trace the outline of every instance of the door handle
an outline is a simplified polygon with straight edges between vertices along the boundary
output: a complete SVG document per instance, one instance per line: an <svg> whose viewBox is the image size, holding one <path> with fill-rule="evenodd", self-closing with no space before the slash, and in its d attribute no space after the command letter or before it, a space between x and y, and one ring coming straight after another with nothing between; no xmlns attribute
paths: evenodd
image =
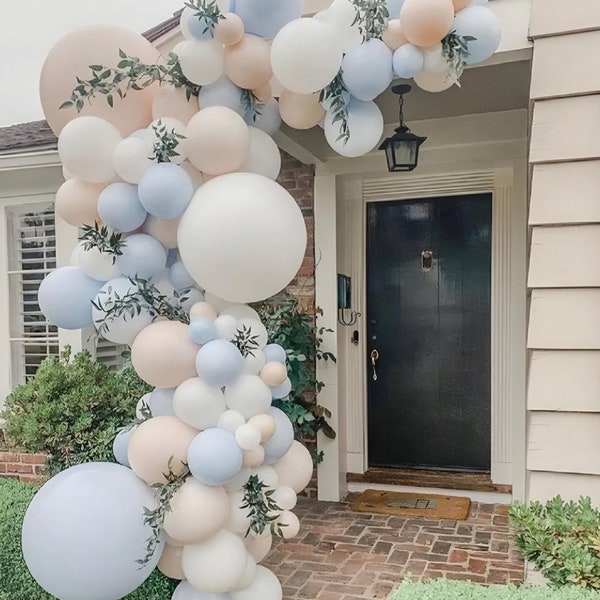
<svg viewBox="0 0 600 600"><path fill-rule="evenodd" d="M429 250L424 250L421 254L421 267L423 272L431 272L433 265L433 252Z"/></svg>
<svg viewBox="0 0 600 600"><path fill-rule="evenodd" d="M373 381L377 381L378 378L376 368L376 363L379 357L379 352L375 349L373 349L370 354L373 373L372 376Z"/></svg>

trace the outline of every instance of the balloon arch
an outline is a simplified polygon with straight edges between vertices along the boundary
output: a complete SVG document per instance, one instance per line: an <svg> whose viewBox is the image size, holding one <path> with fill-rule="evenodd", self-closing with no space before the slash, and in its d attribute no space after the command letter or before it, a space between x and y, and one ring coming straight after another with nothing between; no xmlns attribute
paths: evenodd
<svg viewBox="0 0 600 600"><path fill-rule="evenodd" d="M303 261L307 239L302 213L291 195L275 181L282 165L279 150L271 136L283 122L300 130L320 125L330 146L342 156L355 157L373 150L383 134L383 117L374 99L386 90L394 77L411 78L425 91L441 91L458 82L465 66L490 58L500 42L500 27L486 0L337 0L312 18L301 18L303 0L190 0L180 16L184 40L165 58L143 37L112 25L88 27L68 33L49 53L41 74L40 94L47 121L55 133L66 180L56 194L55 213L82 233L70 264L49 274L39 288L39 305L49 321L62 328L77 329L94 325L101 338L131 347L131 363L140 377L155 389L139 401L136 422L113 440L117 463L87 463L63 471L43 486L28 509L23 528L23 552L29 569L41 586L61 600L117 600L137 588L157 565L166 575L182 580L172 600L282 600L281 586L274 574L259 564L269 551L273 535L292 539L300 527L293 510L314 469L309 452L294 437L290 419L270 403L290 394L285 348L271 343L256 311L248 305L277 293L291 281Z"/></svg>

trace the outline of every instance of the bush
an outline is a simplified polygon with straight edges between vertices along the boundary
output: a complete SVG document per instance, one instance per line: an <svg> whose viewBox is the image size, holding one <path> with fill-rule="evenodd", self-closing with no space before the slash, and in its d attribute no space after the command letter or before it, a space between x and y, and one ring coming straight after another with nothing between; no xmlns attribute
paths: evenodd
<svg viewBox="0 0 600 600"><path fill-rule="evenodd" d="M593 600L598 598L596 593L578 588L573 586L556 590L546 588L509 585L502 585L486 587L468 582L439 579L434 581L416 582L405 581L391 594L388 600L540 600Z"/></svg>
<svg viewBox="0 0 600 600"><path fill-rule="evenodd" d="M552 586L561 586L572 584L585 588L600 590L600 511L592 506L590 498L581 498L576 502L565 502L558 496L543 505L539 502L522 503L516 501L511 507L509 513L512 525L516 530L515 541L523 556L532 563L549 581Z"/></svg>
<svg viewBox="0 0 600 600"><path fill-rule="evenodd" d="M0 600L53 600L52 596L45 592L35 581L29 572L23 558L21 548L21 529L26 510L38 488L35 484L21 483L15 480L0 479L0 555ZM134 592L127 596L125 600L169 600L178 582L167 578L156 570L147 581Z"/></svg>
<svg viewBox="0 0 600 600"><path fill-rule="evenodd" d="M113 461L112 441L120 428L133 421L135 406L140 397L152 389L139 378L130 366L116 372L101 364L93 361L88 351L80 352L71 358L70 348L66 347L59 357L50 357L44 360L34 376L8 396L2 416L6 420L5 431L8 443L28 452L41 452L49 455L48 466L49 473L53 474L75 464L93 461Z"/></svg>

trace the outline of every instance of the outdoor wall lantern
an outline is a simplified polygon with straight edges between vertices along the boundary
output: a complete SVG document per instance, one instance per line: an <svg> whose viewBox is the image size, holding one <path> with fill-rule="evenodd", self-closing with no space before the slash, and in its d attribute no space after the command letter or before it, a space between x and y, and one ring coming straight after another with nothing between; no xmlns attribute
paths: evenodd
<svg viewBox="0 0 600 600"><path fill-rule="evenodd" d="M384 140L379 149L385 150L388 167L389 172L406 171L410 171L417 167L419 147L427 138L418 136L412 133L408 127L403 123L403 95L411 91L411 85L396 85L391 88L392 92L399 95L399 126L395 131L394 135Z"/></svg>

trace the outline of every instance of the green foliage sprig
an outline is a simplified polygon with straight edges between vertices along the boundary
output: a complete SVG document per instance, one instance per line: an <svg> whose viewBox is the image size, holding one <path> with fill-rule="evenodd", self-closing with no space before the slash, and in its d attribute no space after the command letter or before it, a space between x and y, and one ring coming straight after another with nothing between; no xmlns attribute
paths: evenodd
<svg viewBox="0 0 600 600"><path fill-rule="evenodd" d="M164 123L159 118L156 125L151 125L155 135L155 141L153 147L153 156L151 157L159 163L168 162L172 162L173 158L181 155L176 151L182 140L186 139L186 136L176 132L174 128L169 131Z"/></svg>
<svg viewBox="0 0 600 600"><path fill-rule="evenodd" d="M124 99L129 91L141 91L156 82L160 84L168 83L176 87L184 87L188 101L193 96L198 96L201 87L187 80L183 73L177 55L170 52L166 63L149 65L142 62L139 58L127 55L123 50L119 49L119 60L116 67L109 67L101 65L90 65L91 77L87 79L76 76L76 86L73 90L69 99L61 104L60 109L75 107L78 113L82 110L86 102L90 103L98 96L104 96L109 106L114 107L115 96Z"/></svg>
<svg viewBox="0 0 600 600"><path fill-rule="evenodd" d="M122 248L127 244L122 238L122 234L114 231L110 231L106 225L100 226L96 223L92 226L85 224L81 227L82 234L78 237L82 244L84 249L88 251L95 247L100 253L112 255L113 265L117 257L123 254Z"/></svg>
<svg viewBox="0 0 600 600"><path fill-rule="evenodd" d="M243 488L244 492L244 497L243 502L240 508L249 510L250 524L245 535L247 536L252 532L258 535L262 535L267 527L271 527L271 533L283 538L281 526L276 523L277 515L282 510L272 498L274 490L264 490L268 487L260 479L257 475L251 475Z"/></svg>
<svg viewBox="0 0 600 600"><path fill-rule="evenodd" d="M214 37L214 29L220 20L225 19L224 15L219 8L215 0L190 0L185 2L185 6L190 8L195 11L194 16L201 22L205 23L205 28L202 33L210 33L210 37Z"/></svg>
<svg viewBox="0 0 600 600"><path fill-rule="evenodd" d="M348 113L346 99L344 96L348 91L343 81L341 69L331 83L322 90L320 96L320 101L329 103L331 112L333 113L332 123L340 122L340 134L337 139L337 141L343 140L344 145L349 141L350 133L348 122Z"/></svg>
<svg viewBox="0 0 600 600"><path fill-rule="evenodd" d="M243 89L241 91L241 107L244 113L250 116L254 122L261 116L265 106L264 102L260 101L251 90Z"/></svg>
<svg viewBox="0 0 600 600"><path fill-rule="evenodd" d="M512 526L516 529L515 541L524 558L532 562L538 570L547 577L550 583L555 586L575 585L584 588L600 590L600 510L592 506L590 497L581 498L577 501L565 502L559 495L543 505L539 502L522 503L517 501L510 507L509 514Z"/></svg>
<svg viewBox="0 0 600 600"><path fill-rule="evenodd" d="M460 79L467 64L466 59L470 56L468 44L473 41L478 39L472 36L459 36L454 32L450 32L442 41L442 54L446 60L450 68L449 76L456 85L460 87Z"/></svg>
<svg viewBox="0 0 600 600"><path fill-rule="evenodd" d="M144 524L149 526L152 531L151 535L146 539L146 553L144 558L135 561L141 568L149 562L161 541L164 521L166 513L171 511L171 502L174 496L183 485L190 472L186 464L180 474L175 474L172 467L173 457L170 457L168 464L168 473L164 473L167 483L158 483L151 486L155 491L155 496L158 502L158 506L154 509L144 508Z"/></svg>
<svg viewBox="0 0 600 600"><path fill-rule="evenodd" d="M352 26L358 23L364 42L374 38L381 39L383 31L389 20L389 13L385 0L352 0L356 14Z"/></svg>
<svg viewBox="0 0 600 600"><path fill-rule="evenodd" d="M242 325L242 327L237 329L232 342L236 345L243 357L251 356L255 356L254 352L259 348L258 335L252 335L252 330L250 326Z"/></svg>

